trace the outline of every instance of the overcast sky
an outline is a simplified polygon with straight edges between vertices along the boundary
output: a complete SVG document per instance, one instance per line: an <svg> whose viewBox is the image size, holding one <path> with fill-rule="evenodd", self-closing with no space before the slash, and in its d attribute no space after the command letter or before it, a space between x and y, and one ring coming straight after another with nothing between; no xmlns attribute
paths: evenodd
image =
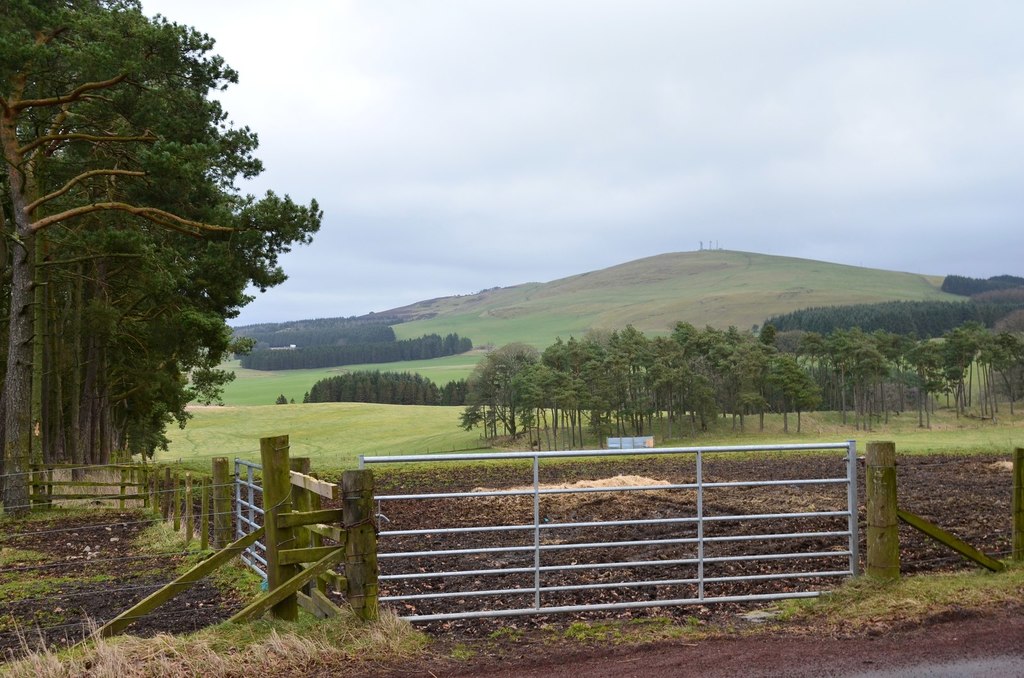
<svg viewBox="0 0 1024 678"><path fill-rule="evenodd" d="M361 0L143 0L145 11L202 29L217 40L216 50L240 73L240 83L221 96L233 120L257 131L266 172L245 191L286 193L302 203L316 197L326 215L314 243L283 259L289 282L258 297L233 324L356 315L435 297L533 281L547 281L665 252L696 250L702 245L930 274L1024 274L1024 4L1015 0L938 1L760 0Z"/></svg>

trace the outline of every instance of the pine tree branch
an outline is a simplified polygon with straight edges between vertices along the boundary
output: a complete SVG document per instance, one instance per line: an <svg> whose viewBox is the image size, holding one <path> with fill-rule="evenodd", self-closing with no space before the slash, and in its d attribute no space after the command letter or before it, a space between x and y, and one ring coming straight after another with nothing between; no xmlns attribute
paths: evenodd
<svg viewBox="0 0 1024 678"><path fill-rule="evenodd" d="M28 108L39 107L55 106L78 101L86 94L93 91L111 88L122 82L128 77L128 73L123 73L107 80L84 83L68 93L45 98L19 100L9 104L12 111L19 112Z"/></svg>
<svg viewBox="0 0 1024 678"><path fill-rule="evenodd" d="M69 180L64 186L59 189L39 198L26 206L25 213L30 214L41 205L66 193L77 184L89 178L96 176L127 176L140 177L145 176L145 172L128 170L112 169L98 169L85 172Z"/></svg>
<svg viewBox="0 0 1024 678"><path fill-rule="evenodd" d="M124 212L141 217L161 226L195 237L200 237L203 232L230 232L234 230L230 227L220 226L191 220L183 218L166 211L155 208L138 206L120 202L106 202L84 205L45 217L34 222L30 227L33 233L40 231L54 224L87 214L104 211L117 211Z"/></svg>
<svg viewBox="0 0 1024 678"><path fill-rule="evenodd" d="M155 142L158 138L147 131L144 135L136 136L98 135L79 133L57 134L49 134L38 137L27 144L17 149L17 153L23 156L27 153L40 146L51 142L74 141L84 141L98 143L104 143L113 142L118 143Z"/></svg>

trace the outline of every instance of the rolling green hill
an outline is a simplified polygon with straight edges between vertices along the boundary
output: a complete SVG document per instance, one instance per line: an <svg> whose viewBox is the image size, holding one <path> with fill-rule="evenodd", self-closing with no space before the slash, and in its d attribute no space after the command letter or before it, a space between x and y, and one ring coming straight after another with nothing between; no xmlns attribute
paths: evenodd
<svg viewBox="0 0 1024 678"><path fill-rule="evenodd" d="M746 331L773 315L814 306L909 300L963 300L939 290L943 277L856 267L803 259L730 251L714 250L659 255L546 283L532 283L483 291L477 294L439 298L383 312L407 321L393 327L400 338L451 332L470 337L476 346L522 341L543 349L557 337L582 336L589 330L619 330L629 324L648 334L664 334L680 321L723 328L733 326Z"/></svg>
<svg viewBox="0 0 1024 678"><path fill-rule="evenodd" d="M734 326L746 331L771 316L809 307L908 300L963 300L940 291L942 277L855 267L804 259L720 250L663 254L545 283L530 283L473 294L432 299L377 314L406 320L393 327L398 338L413 338L432 333L443 335L453 332L472 339L476 347L521 341L543 349L559 337L582 336L591 330L616 330L630 324L650 335L667 333L679 321L722 328ZM228 405L268 405L280 394L299 402L315 381L344 371L369 370L417 372L439 384L468 376L482 352L427 361L361 365L309 370L263 372L234 368L238 379L226 389L224 400Z"/></svg>

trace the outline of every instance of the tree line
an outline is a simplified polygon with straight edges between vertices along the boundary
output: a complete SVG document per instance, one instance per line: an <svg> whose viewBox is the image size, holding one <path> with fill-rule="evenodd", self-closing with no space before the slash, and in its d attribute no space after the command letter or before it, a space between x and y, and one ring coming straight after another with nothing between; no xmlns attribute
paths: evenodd
<svg viewBox="0 0 1024 678"><path fill-rule="evenodd" d="M392 325L395 321L382 316L361 316L357 317L319 319L249 325L234 328L235 337L243 337L253 340L255 349L267 349L273 347L287 347L293 345L300 347L348 344L364 344L394 342L396 338Z"/></svg>
<svg viewBox="0 0 1024 678"><path fill-rule="evenodd" d="M720 417L730 421L733 429L744 429L747 417L756 417L758 428L763 429L765 413L783 413L784 429L789 430L789 414L795 414L799 432L802 412L823 409L842 412L842 422L866 430L894 413L917 409L920 427L928 427L937 398L945 397L958 413L996 417L1003 402L1011 413L1024 385L1024 339L1010 332L991 333L978 323L968 323L945 334L942 341L923 340L884 331L838 330L826 335L811 332L779 333L769 324L756 334L679 323L670 336L649 338L634 328L557 341L542 351L523 344L510 344L490 352L474 370L460 424L468 430L480 427L488 438L529 436L532 444L555 449L582 447L609 436L641 436L657 430L671 439L705 430Z"/></svg>
<svg viewBox="0 0 1024 678"><path fill-rule="evenodd" d="M315 383L303 398L303 403L344 402L359 402L404 405L434 405L457 406L465 405L467 386L466 380L454 380L440 387L429 379L417 374L405 372L400 373L373 371L357 371L323 379Z"/></svg>
<svg viewBox="0 0 1024 678"><path fill-rule="evenodd" d="M827 334L837 330L847 330L856 327L869 332L880 331L926 338L940 337L945 333L968 322L975 322L991 328L1012 313L1024 309L1024 297L1015 298L1002 295L989 301L977 300L958 302L926 301L899 301L839 306L813 307L774 316L765 321L780 331L806 331Z"/></svg>
<svg viewBox="0 0 1024 678"><path fill-rule="evenodd" d="M955 275L950 275L945 277L941 286L942 291L963 296L973 296L987 292L1016 288L1024 288L1024 278L1018 276L1006 275L995 276L985 279L981 279Z"/></svg>
<svg viewBox="0 0 1024 678"><path fill-rule="evenodd" d="M208 95L236 81L238 75L211 51L213 40L192 28L146 17L135 0L9 0L0 16L0 137L5 169L0 175L0 317L0 336L7 351L0 358L0 439L4 445L0 470L5 510L16 514L27 509L28 467L33 462L107 463L114 455L149 454L166 443L165 426L186 421L189 401L213 399L230 376L217 367L235 347L227 322L250 300L246 288L265 290L285 280L277 258L294 245L309 242L322 217L315 200L306 206L268 192L262 199L239 193L236 182L261 172L254 132L231 125L217 100Z"/></svg>
<svg viewBox="0 0 1024 678"><path fill-rule="evenodd" d="M240 363L243 368L268 371L298 369L311 369L355 364L378 363L431 359L464 353L472 349L472 341L452 332L444 337L436 334L425 335L419 338L395 341L341 345L298 347L288 349L256 350L241 356Z"/></svg>

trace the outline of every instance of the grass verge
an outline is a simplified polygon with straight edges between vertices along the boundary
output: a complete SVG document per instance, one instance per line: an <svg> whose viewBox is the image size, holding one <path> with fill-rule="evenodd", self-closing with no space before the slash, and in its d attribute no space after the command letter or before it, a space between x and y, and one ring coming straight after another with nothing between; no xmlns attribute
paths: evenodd
<svg viewBox="0 0 1024 678"><path fill-rule="evenodd" d="M783 621L794 623L813 622L817 628L856 633L884 627L917 623L971 611L979 614L987 610L1024 604L1024 564L1012 563L1005 572L993 573L981 570L968 572L907 577L889 583L862 577L851 580L833 592L820 598L788 601L781 605Z"/></svg>
<svg viewBox="0 0 1024 678"><path fill-rule="evenodd" d="M356 661L392 661L415 656L426 646L426 637L392 614L382 614L378 622L367 624L350 615L327 620L301 619L296 623L260 622L248 624L223 624L186 636L159 635L144 639L128 636L97 640L62 652L42 650L4 666L5 675L14 678L54 678L79 675L123 677L247 676L258 675L262 678L306 675L315 667L344 672L344 664Z"/></svg>

